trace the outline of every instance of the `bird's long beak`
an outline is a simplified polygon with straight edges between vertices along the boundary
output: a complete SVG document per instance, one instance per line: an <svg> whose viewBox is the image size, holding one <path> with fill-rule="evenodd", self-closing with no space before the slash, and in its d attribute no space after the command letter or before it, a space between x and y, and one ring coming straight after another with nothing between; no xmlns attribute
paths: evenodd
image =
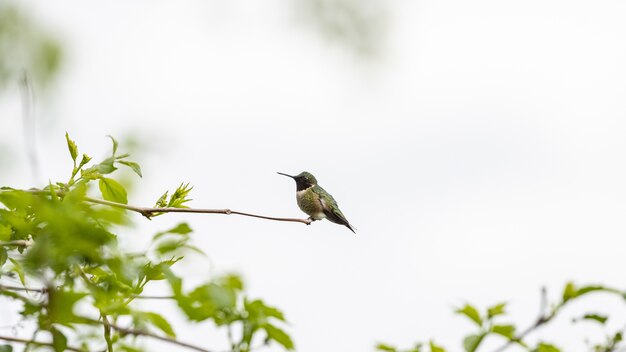
<svg viewBox="0 0 626 352"><path fill-rule="evenodd" d="M279 172L277 172L277 174L289 177L293 179L294 178L296 177L283 173Z"/></svg>

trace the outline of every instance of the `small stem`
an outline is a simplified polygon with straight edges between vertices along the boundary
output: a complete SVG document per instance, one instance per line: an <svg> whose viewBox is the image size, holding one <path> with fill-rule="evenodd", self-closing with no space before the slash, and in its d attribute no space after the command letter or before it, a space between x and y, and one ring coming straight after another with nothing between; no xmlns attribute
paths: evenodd
<svg viewBox="0 0 626 352"><path fill-rule="evenodd" d="M5 336L0 336L0 340L1 340L20 343L33 345L40 346L54 347L53 343L46 342L42 342L33 340L24 339L15 337ZM66 345L65 350L69 351L80 352L84 352L84 350L77 348L67 346Z"/></svg>
<svg viewBox="0 0 626 352"><path fill-rule="evenodd" d="M33 243L33 241L31 240L15 240L13 241L0 241L0 246L10 246L27 247L31 246Z"/></svg>
<svg viewBox="0 0 626 352"><path fill-rule="evenodd" d="M144 336L149 337L160 340L166 342L178 345L190 349L201 352L211 352L210 350L183 342L177 340L173 338L157 335L147 331L131 328L127 328L119 326L113 323L107 324L113 329L119 332L122 336L125 335ZM96 320L86 318L82 320L86 323L97 324L104 324L103 322Z"/></svg>

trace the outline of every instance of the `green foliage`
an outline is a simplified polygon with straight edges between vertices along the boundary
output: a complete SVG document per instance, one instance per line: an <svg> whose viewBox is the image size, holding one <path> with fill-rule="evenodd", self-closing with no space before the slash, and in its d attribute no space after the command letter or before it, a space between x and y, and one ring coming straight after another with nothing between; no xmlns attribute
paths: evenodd
<svg viewBox="0 0 626 352"><path fill-rule="evenodd" d="M621 298L626 297L626 292L617 289L599 285L577 286L570 281L565 286L559 300L551 305L549 311L540 313L539 318L529 327L522 330L518 329L516 325L508 323L504 324L498 320L506 316L506 303L501 303L488 307L483 313L473 305L467 304L455 310L456 313L467 318L477 330L464 337L462 343L464 351L469 352L479 351L484 344L485 340L495 338L503 340L503 346L497 351L502 351L514 345L518 345L531 352L560 352L559 348L552 344L544 342L540 342L533 347L526 339L529 333L552 321L556 316L562 314L563 307L584 296L594 293L602 293L615 295ZM625 347L622 343L623 337L623 331L617 331L607 337L605 342L593 346L593 352L613 352ZM609 319L607 315L596 313L589 313L572 320L573 322L592 321L598 323L601 327ZM421 344L417 343L416 348L408 350L401 350L387 344L378 344L375 350L391 352L420 351ZM434 346L431 341L430 346L431 351L442 351L442 347ZM548 307L547 297L543 297L544 305Z"/></svg>
<svg viewBox="0 0 626 352"><path fill-rule="evenodd" d="M16 311L26 320L35 323L37 331L50 333L49 347L56 351L63 351L69 348L84 350L141 351L133 337L158 335L176 342L176 333L168 318L157 312L139 309L136 299L165 299L174 301L190 322L207 322L226 331L239 331L238 340L231 343L233 352L247 352L256 347L253 342L261 340L279 345L285 350L294 350L294 343L283 329L285 318L281 311L261 300L247 297L242 281L238 276L230 275L214 278L195 287L186 287L182 276L176 274L175 267L189 250L203 252L192 244L192 228L185 222L153 235L149 250L139 255L119 246L118 238L131 223L130 210L137 209L127 205L128 197L126 187L111 177L121 164L141 176L139 164L128 160L129 155L118 153L119 144L112 136L112 154L96 164L85 153L80 157L78 145L66 133L66 142L73 166L68 182L51 182L42 189L17 190L7 187L0 189L0 294L16 302ZM164 196L163 207L184 207L192 188L187 184L181 184L170 197ZM144 297L144 290L155 281L162 281L170 287L172 296ZM17 279L24 288L40 294L34 295L7 288L16 286ZM11 346L0 346L0 351L11 351ZM89 195L99 192L102 198L93 198Z"/></svg>

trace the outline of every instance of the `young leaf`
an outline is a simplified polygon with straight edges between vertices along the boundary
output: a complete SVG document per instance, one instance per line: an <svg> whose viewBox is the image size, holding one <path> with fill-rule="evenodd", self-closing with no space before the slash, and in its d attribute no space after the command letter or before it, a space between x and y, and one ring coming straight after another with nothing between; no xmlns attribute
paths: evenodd
<svg viewBox="0 0 626 352"><path fill-rule="evenodd" d="M99 181L99 188L101 192L104 199L107 200L119 203L126 204L128 203L127 197L127 193L124 187L116 181L112 179L108 178L101 178Z"/></svg>
<svg viewBox="0 0 626 352"><path fill-rule="evenodd" d="M11 238L12 230L11 226L2 224L0 224L0 241L9 241Z"/></svg>
<svg viewBox="0 0 626 352"><path fill-rule="evenodd" d="M397 349L389 345L383 344L381 343L376 346L376 350L380 351L389 352L397 352Z"/></svg>
<svg viewBox="0 0 626 352"><path fill-rule="evenodd" d="M473 321L479 326L482 326L483 321L478 312L476 308L471 305L467 304L462 308L456 310L456 313L463 315L464 315Z"/></svg>
<svg viewBox="0 0 626 352"><path fill-rule="evenodd" d="M433 352L446 352L444 348L435 344L433 341L430 341L429 345L430 347L430 351Z"/></svg>
<svg viewBox="0 0 626 352"><path fill-rule="evenodd" d="M8 254L6 248L2 247L0 247L0 268L5 264L8 258Z"/></svg>
<svg viewBox="0 0 626 352"><path fill-rule="evenodd" d="M560 352L560 349L553 345L545 343L539 343L536 348L536 349L533 350L533 352Z"/></svg>
<svg viewBox="0 0 626 352"><path fill-rule="evenodd" d="M100 163L96 165L95 164L96 171L103 175L111 173L118 169L114 166L114 162L116 160L112 157L109 157Z"/></svg>
<svg viewBox="0 0 626 352"><path fill-rule="evenodd" d="M175 234L187 235L193 231L189 226L187 223L179 223L179 224L172 228L168 230L161 232L157 233L153 238L155 240L163 236L163 235L172 233Z"/></svg>
<svg viewBox="0 0 626 352"><path fill-rule="evenodd" d="M80 168L88 163L91 159L87 154L83 154L80 162L79 167Z"/></svg>
<svg viewBox="0 0 626 352"><path fill-rule="evenodd" d="M486 334L481 334L477 335L471 335L466 337L463 342L463 345L466 352L472 352L476 351L476 350L482 341L485 335Z"/></svg>
<svg viewBox="0 0 626 352"><path fill-rule="evenodd" d="M166 191L157 201L155 205L155 208L163 208L167 206L167 201L168 191Z"/></svg>
<svg viewBox="0 0 626 352"><path fill-rule="evenodd" d="M8 258L8 259L13 265L13 270L17 273L21 283L22 283L23 286L26 286L25 277L24 271L22 266L19 262L12 258Z"/></svg>
<svg viewBox="0 0 626 352"><path fill-rule="evenodd" d="M604 324L608 319L608 317L603 315L595 314L586 314L579 319L584 320L590 320L595 321L601 324Z"/></svg>
<svg viewBox="0 0 626 352"><path fill-rule="evenodd" d="M53 347L55 351L56 352L62 352L66 351L67 345L67 337L62 333L58 330L54 328L53 327L50 331L51 335L52 333L53 343Z"/></svg>
<svg viewBox="0 0 626 352"><path fill-rule="evenodd" d="M288 334L282 330L270 324L268 324L263 327L267 334L268 339L275 341L281 345L288 350L294 350L294 344L292 340Z"/></svg>
<svg viewBox="0 0 626 352"><path fill-rule="evenodd" d="M495 316L505 314L505 309L506 303L502 303L498 304L488 308L487 313L488 319L490 319Z"/></svg>
<svg viewBox="0 0 626 352"><path fill-rule="evenodd" d="M115 156L116 153L118 148L118 142L110 135L105 136L109 138L110 138L113 144L113 147L112 156Z"/></svg>
<svg viewBox="0 0 626 352"><path fill-rule="evenodd" d="M69 135L66 131L66 135L65 135L69 151L72 158L74 162L75 162L78 155L78 150L76 145L74 141L70 139Z"/></svg>
<svg viewBox="0 0 626 352"><path fill-rule="evenodd" d="M496 325L492 326L491 331L496 334L498 334L505 337L509 339L513 339L515 334L515 326L511 325Z"/></svg>
<svg viewBox="0 0 626 352"><path fill-rule="evenodd" d="M142 177L142 174L141 169L139 164L135 162L127 161L123 160L119 160L118 163L125 165L129 167L140 177Z"/></svg>
<svg viewBox="0 0 626 352"><path fill-rule="evenodd" d="M576 296L576 291L577 291L573 283L574 282L568 282L565 287L562 296L563 302L567 302L568 301Z"/></svg>
<svg viewBox="0 0 626 352"><path fill-rule="evenodd" d="M145 316L150 323L166 334L171 337L177 337L172 327L168 321L162 316L156 313L150 312L144 312Z"/></svg>

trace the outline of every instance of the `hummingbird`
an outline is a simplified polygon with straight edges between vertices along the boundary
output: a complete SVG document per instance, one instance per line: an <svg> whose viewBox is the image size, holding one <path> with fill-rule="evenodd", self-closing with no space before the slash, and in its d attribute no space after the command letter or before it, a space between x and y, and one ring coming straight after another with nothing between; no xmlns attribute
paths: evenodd
<svg viewBox="0 0 626 352"><path fill-rule="evenodd" d="M297 188L296 197L299 208L311 217L308 218L313 221L317 220L321 220L325 218L334 223L344 225L349 228L352 232L356 234L354 229L339 208L335 199L318 184L316 179L311 173L304 171L299 174L294 176L279 172L278 174L289 177L295 180Z"/></svg>

